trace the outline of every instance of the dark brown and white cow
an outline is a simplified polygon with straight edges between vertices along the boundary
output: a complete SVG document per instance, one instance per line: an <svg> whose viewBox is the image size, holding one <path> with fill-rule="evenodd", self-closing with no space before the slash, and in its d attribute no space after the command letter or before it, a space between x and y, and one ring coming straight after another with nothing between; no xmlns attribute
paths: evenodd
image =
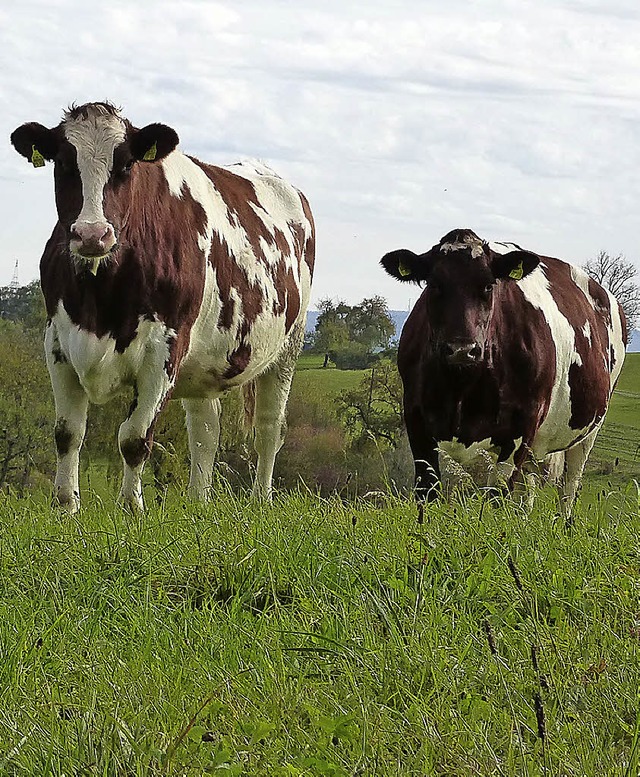
<svg viewBox="0 0 640 777"><path fill-rule="evenodd" d="M73 511L79 506L78 457L85 431L88 402L102 404L129 385L135 394L128 416L119 428L118 441L125 468L120 498L131 507L142 508L141 473L151 447L155 420L169 398L181 398L186 414L191 456L190 494L199 500L208 497L219 436L220 395L237 385L250 385L254 403L255 446L258 456L254 496L269 496L276 453L282 444L285 407L303 335L313 269L315 241L313 219L305 197L264 165L244 163L222 168L205 164L177 150L178 136L172 128L156 123L138 130L109 103L92 103L69 109L58 126L50 129L36 123L23 124L10 136L15 149L38 167L53 160L58 221L41 258L41 281L49 317L44 344L55 398L58 463L55 483L60 503Z"/></svg>
<svg viewBox="0 0 640 777"><path fill-rule="evenodd" d="M624 362L626 335L625 318L616 299L581 270L558 259L538 255L511 244L488 244L469 229L453 230L423 255L400 249L384 256L381 262L386 271L399 280L427 284L405 324L399 343L398 365L404 388L404 414L415 465L417 498L434 496L444 461L479 470L487 486L489 473L497 481L500 475L512 486L523 482L529 464L550 459L550 454L564 451L564 476L561 483L563 510L569 516L580 482L583 469L607 410L608 402Z"/></svg>

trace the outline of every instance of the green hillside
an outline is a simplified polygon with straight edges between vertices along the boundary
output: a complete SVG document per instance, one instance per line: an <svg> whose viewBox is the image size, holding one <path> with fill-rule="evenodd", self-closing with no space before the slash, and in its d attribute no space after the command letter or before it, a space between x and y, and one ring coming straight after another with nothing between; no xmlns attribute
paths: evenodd
<svg viewBox="0 0 640 777"><path fill-rule="evenodd" d="M612 398L605 422L594 447L592 458L624 462L625 468L632 477L640 477L640 353L627 354L621 376Z"/></svg>

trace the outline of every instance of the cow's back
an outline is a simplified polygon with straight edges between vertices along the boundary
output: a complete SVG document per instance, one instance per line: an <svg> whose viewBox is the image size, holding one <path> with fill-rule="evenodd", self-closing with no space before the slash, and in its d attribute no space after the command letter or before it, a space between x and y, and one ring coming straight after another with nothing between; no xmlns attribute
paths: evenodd
<svg viewBox="0 0 640 777"><path fill-rule="evenodd" d="M187 184L206 215L205 232L200 238L206 257L202 303L191 333L188 349L176 385L175 396L193 396L221 391L249 380L264 371L287 345L292 333L304 326L309 299L314 261L314 227L309 207L303 195L261 163L246 162L228 167L216 167L186 158L179 161L179 170L173 170L170 156L164 163L175 190Z"/></svg>

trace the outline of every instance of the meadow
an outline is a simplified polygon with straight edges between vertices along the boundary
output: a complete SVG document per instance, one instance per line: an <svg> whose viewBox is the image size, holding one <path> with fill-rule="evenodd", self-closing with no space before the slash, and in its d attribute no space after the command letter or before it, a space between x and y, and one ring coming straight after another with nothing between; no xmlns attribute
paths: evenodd
<svg viewBox="0 0 640 777"><path fill-rule="evenodd" d="M636 775L640 773L640 550L637 535L640 495L632 446L620 444L596 458L612 467L612 474L597 472L579 502L571 531L559 519L554 492L542 489L529 516L512 502L475 496L430 506L420 524L413 501L391 491L348 502L336 495L323 498L302 486L261 507L220 480L212 503L205 506L186 503L178 486L148 502L148 513L137 517L118 508L109 489L95 489L85 474L84 508L73 518L52 508L47 493L0 502L0 775L136 775L245 775L343 777L354 775ZM329 396L362 377L302 362L294 390ZM611 424L631 425L640 369L640 359L630 358L612 406Z"/></svg>

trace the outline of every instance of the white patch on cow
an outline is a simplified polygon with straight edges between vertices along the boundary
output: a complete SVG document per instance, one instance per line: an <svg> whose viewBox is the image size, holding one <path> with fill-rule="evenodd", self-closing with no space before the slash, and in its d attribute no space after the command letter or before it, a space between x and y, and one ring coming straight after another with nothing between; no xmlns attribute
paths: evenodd
<svg viewBox="0 0 640 777"><path fill-rule="evenodd" d="M168 341L176 334L160 321L150 321L140 318L137 333L129 346L122 353L116 352L116 340L107 334L101 337L79 327L72 322L61 302L53 319L62 352L74 369L83 388L92 403L104 404L118 394L124 386L135 384L139 376L149 365L150 357L155 369L164 372L164 365L169 355Z"/></svg>
<svg viewBox="0 0 640 777"><path fill-rule="evenodd" d="M439 464L443 485L447 493L460 486L492 487L506 484L514 470L514 456L522 442L521 438L514 442L514 449L511 455L504 461L498 461L500 451L498 447L491 443L490 437L466 446L456 438L451 441L440 441L438 445Z"/></svg>
<svg viewBox="0 0 640 777"><path fill-rule="evenodd" d="M571 277L576 286L581 290L592 308L596 308L595 302L590 293L589 288L589 275L575 265L569 265Z"/></svg>
<svg viewBox="0 0 640 777"><path fill-rule="evenodd" d="M613 347L613 357L615 361L612 369L610 358L611 354L607 354L607 361L610 372L610 385L612 391L620 375L626 354L625 343L623 337L621 316L620 318L619 304L615 297L606 289L609 300L611 315L611 324L609 327L609 338L610 348Z"/></svg>
<svg viewBox="0 0 640 777"><path fill-rule="evenodd" d="M113 166L114 149L124 141L126 134L126 127L122 119L98 106L91 106L85 119L82 115L74 119L70 114L66 114L63 124L66 139L77 149L77 164L82 184L83 197L82 208L76 221L91 223L106 222L103 209L104 189L109 179Z"/></svg>
<svg viewBox="0 0 640 777"><path fill-rule="evenodd" d="M586 430L572 429L569 424L571 413L571 402L569 380L569 371L572 364L582 365L582 361L575 347L575 332L569 321L560 311L550 292L548 279L544 273L544 265L540 264L535 270L518 282L526 300L532 305L542 311L550 328L555 350L555 359L556 373L547 414L537 431L532 444L532 450L534 457L541 461L548 453L565 449L574 443Z"/></svg>
<svg viewBox="0 0 640 777"><path fill-rule="evenodd" d="M489 241L488 245L491 251L496 254L501 255L505 255L514 251L520 251L522 250L517 244L509 242L499 241Z"/></svg>
<svg viewBox="0 0 640 777"><path fill-rule="evenodd" d="M585 337L590 345L592 344L591 329L590 322L586 320L585 324L582 329L582 332Z"/></svg>

